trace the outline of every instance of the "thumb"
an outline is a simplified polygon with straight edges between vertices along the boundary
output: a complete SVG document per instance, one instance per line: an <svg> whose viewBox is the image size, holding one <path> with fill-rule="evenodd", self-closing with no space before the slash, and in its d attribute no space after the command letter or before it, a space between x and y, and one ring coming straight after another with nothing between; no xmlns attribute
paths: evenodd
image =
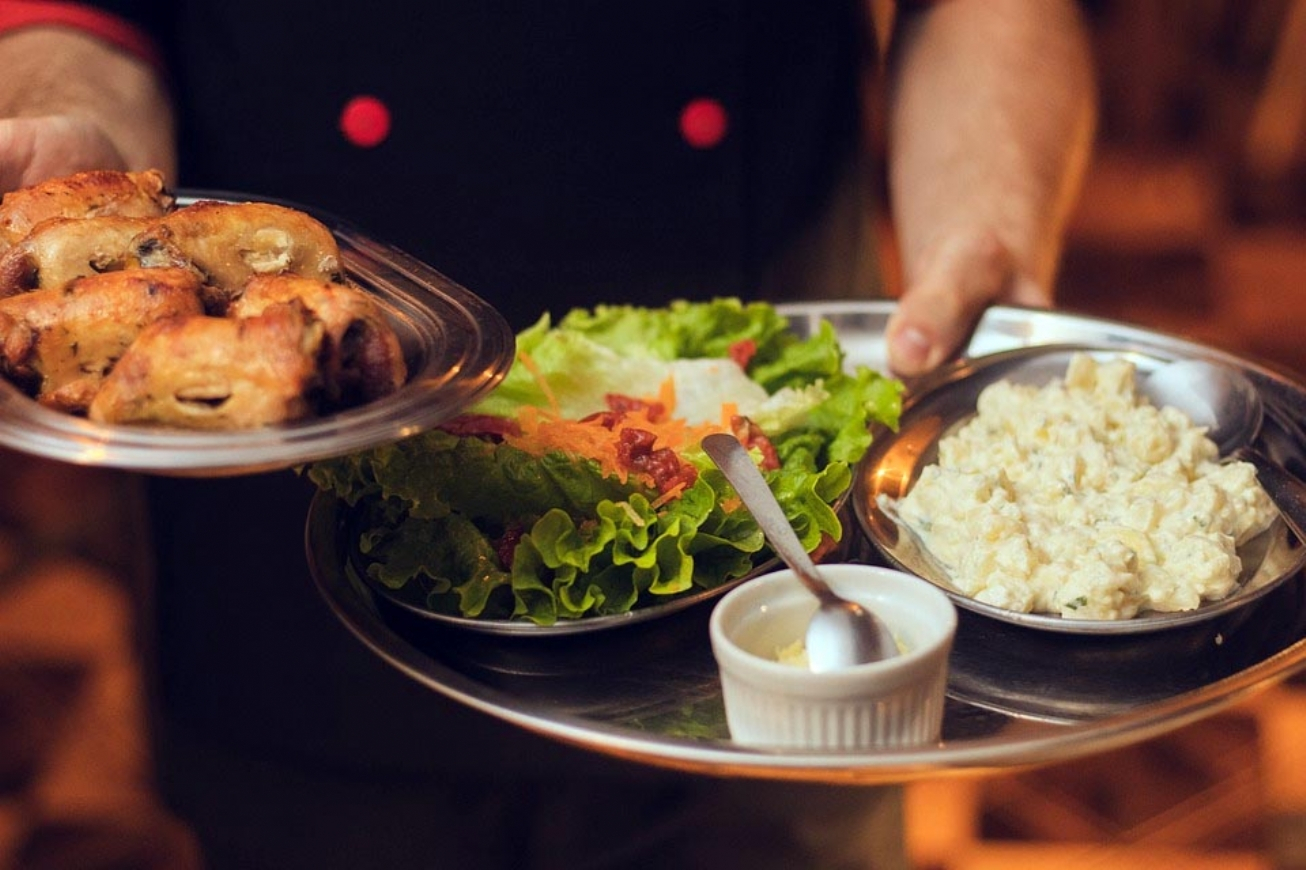
<svg viewBox="0 0 1306 870"><path fill-rule="evenodd" d="M1048 305L1047 295L1031 281L1016 274L1014 259L1008 248L991 232L983 231L946 236L925 252L886 327L886 340L890 367L898 376L913 377L930 371L958 352L967 341L978 319L988 306L998 301L1034 305Z"/></svg>
<svg viewBox="0 0 1306 870"><path fill-rule="evenodd" d="M0 191L9 191L54 177L95 169L126 169L125 161L116 147L99 125L87 119L69 115L51 115L39 117L0 118Z"/></svg>

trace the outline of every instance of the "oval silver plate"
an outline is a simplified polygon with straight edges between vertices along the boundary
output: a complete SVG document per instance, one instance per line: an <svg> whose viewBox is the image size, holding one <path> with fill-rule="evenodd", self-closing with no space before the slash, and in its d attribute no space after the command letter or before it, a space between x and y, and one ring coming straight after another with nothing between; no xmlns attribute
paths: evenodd
<svg viewBox="0 0 1306 870"><path fill-rule="evenodd" d="M380 303L398 337L408 365L409 379L397 392L363 406L299 422L248 430L213 432L102 424L45 408L5 381L0 381L0 445L22 452L77 464L194 477L243 474L288 467L386 443L438 425L493 388L504 376L515 353L515 336L501 314L477 296L406 253L373 240L342 221L294 204L281 202L314 215L334 232L347 276ZM247 201L242 195L191 192L177 196L182 205L201 199Z"/></svg>
<svg viewBox="0 0 1306 870"><path fill-rule="evenodd" d="M904 409L897 433L878 433L855 475L853 501L859 523L881 554L895 566L920 576L942 589L958 606L1003 622L1062 633L1116 635L1149 632L1189 625L1218 617L1254 601L1297 572L1306 560L1306 551L1280 520L1241 550L1244 569L1239 585L1231 595L1185 612L1145 612L1127 620L1069 619L1055 614L1017 612L978 601L958 590L912 530L885 509L881 500L896 500L909 492L923 468L937 461L937 442L976 413L976 402L983 389L1000 380L1039 386L1063 375L1074 352L1088 352L1103 359L1122 356L1134 362L1141 376L1180 356L1155 349L1060 344L1017 349L962 359L915 385Z"/></svg>

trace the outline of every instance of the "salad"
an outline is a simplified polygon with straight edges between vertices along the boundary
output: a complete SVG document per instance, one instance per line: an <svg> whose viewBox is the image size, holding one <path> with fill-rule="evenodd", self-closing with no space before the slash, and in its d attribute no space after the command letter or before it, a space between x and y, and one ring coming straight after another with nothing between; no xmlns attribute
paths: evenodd
<svg viewBox="0 0 1306 870"><path fill-rule="evenodd" d="M902 384L864 367L846 372L842 350L829 323L804 340L789 330L787 320L770 304L718 298L708 302L675 302L666 307L606 306L571 311L555 325L547 315L517 336L517 357L501 383L478 404L436 429L384 446L308 466L309 479L351 506L358 532L355 555L372 581L416 599L433 612L475 619L527 620L539 624L617 614L737 581L770 557L761 531L699 444L707 433L730 431L750 449L808 551L843 537L834 505L852 484L852 467L869 447L871 422L897 427Z"/></svg>

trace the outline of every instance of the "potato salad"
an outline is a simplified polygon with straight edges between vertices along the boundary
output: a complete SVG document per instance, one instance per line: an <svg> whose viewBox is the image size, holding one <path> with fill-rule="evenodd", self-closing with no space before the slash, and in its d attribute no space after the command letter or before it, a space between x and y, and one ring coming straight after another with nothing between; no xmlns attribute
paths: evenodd
<svg viewBox="0 0 1306 870"><path fill-rule="evenodd" d="M1179 410L1153 406L1137 393L1135 365L1122 357L1100 361L1086 353L1073 356L1064 377L1038 387L999 381L980 393L976 416L940 441L938 463L926 466L909 494L887 507L912 529L962 593L982 602L1020 612L1052 613L1076 619L1127 619L1143 611L1183 611L1226 596L1236 587L1242 568L1238 547L1270 526L1277 513L1248 462L1219 463L1216 445Z"/></svg>

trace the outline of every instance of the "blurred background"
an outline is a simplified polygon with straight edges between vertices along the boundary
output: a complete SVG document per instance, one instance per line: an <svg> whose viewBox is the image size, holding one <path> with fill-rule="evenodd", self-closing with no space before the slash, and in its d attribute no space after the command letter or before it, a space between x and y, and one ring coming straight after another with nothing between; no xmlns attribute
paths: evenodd
<svg viewBox="0 0 1306 870"><path fill-rule="evenodd" d="M1251 357L1306 380L1306 0L1085 0L1098 57L1102 112L1097 152L1068 239L1060 285L1061 307L1181 334ZM0 867L198 867L189 833L155 803L143 737L143 706L121 576L131 576L132 542L120 536L131 494L118 476L80 473L27 459L1 456L5 497L0 503L0 749ZM1101 756L1035 770L915 783L908 788L908 837L919 870L1143 868L1165 865L1202 870L1293 870L1306 867L1306 682L1290 682L1170 735Z"/></svg>
<svg viewBox="0 0 1306 870"><path fill-rule="evenodd" d="M1306 4L1292 0L1100 0L1086 4L1094 29L1101 95L1101 118L1096 156L1069 235L1060 289L1064 306L1189 335L1306 374L1306 346L1300 338L1306 325L1306 113Z"/></svg>
<svg viewBox="0 0 1306 870"><path fill-rule="evenodd" d="M1101 120L1095 157L1068 238L1058 293L1061 307L1195 338L1306 378L1306 0L1100 0L1088 3L1099 69ZM920 870L1195 868L1199 870L1306 869L1306 681L1291 681L1212 718L1151 742L1070 764L990 777L922 783L909 787L909 841Z"/></svg>

